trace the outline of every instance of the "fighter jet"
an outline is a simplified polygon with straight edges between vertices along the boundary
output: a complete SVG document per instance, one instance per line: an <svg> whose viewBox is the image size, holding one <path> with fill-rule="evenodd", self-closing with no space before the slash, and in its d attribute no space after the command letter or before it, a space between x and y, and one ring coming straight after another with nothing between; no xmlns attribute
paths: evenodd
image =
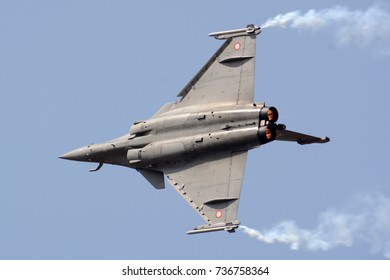
<svg viewBox="0 0 390 280"><path fill-rule="evenodd" d="M277 123L279 113L275 107L266 106L263 102L254 102L254 92L256 36L262 32L260 27L250 24L246 28L212 33L209 36L226 41L178 94L179 101L163 105L150 119L134 122L128 133L119 138L98 144L92 144L69 152L59 157L63 159L98 163L97 168L89 171L98 171L105 163L137 169L156 189L165 189L164 174L169 184L184 198L206 223L187 232L191 234L224 230L232 233L241 224L237 219L237 215L244 172L248 151L276 140L281 141L291 141L300 144L325 143L329 141L328 137L316 137L288 130L285 125Z"/></svg>

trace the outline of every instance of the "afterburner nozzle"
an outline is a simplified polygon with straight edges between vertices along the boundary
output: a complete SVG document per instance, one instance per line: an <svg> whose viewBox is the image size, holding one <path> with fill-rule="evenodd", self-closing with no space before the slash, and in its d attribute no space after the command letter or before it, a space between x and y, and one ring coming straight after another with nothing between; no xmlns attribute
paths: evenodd
<svg viewBox="0 0 390 280"><path fill-rule="evenodd" d="M262 120L268 121L274 123L278 120L278 110L274 107L262 107L260 111L260 114L259 119Z"/></svg>
<svg viewBox="0 0 390 280"><path fill-rule="evenodd" d="M261 144L265 144L275 140L276 136L276 126L272 123L265 126L261 126L258 131L258 136L260 143Z"/></svg>

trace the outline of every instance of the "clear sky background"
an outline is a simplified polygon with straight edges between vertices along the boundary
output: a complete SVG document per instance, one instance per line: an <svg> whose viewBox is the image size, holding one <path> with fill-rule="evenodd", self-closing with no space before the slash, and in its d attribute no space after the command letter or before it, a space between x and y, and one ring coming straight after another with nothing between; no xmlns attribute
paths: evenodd
<svg viewBox="0 0 390 280"><path fill-rule="evenodd" d="M206 35L211 32L245 27L249 23L261 24L278 14L295 10L324 9L339 5L363 12L375 4L390 13L389 1L279 1L91 1L14 1L0 0L0 121L1 129L0 208L0 259L385 259L390 256L390 158L389 139L390 34L386 20L376 28L371 41L356 36L345 44L337 37L343 24L336 23L322 29L298 30L291 28L264 29L257 39L255 99L278 108L280 115L279 122L286 124L289 129L332 138L329 144L301 146L293 143L274 142L249 153L238 216L242 224L262 232L289 233L283 237L300 236L298 248L282 242L267 244L249 236L239 229L234 235L222 232L188 236L184 232L204 222L169 185L163 191L157 191L136 171L106 164L98 173L87 172L96 165L57 159L59 155L87 144L102 142L127 133L133 121L148 118L166 102L175 101L177 94L222 43Z"/></svg>

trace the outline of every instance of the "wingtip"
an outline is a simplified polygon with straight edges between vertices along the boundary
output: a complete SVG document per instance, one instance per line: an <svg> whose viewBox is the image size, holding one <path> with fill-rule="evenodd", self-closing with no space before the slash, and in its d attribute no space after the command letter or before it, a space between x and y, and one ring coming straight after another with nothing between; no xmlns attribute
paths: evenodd
<svg viewBox="0 0 390 280"><path fill-rule="evenodd" d="M226 231L230 233L234 233L235 231L239 226L239 224L235 223L237 224L213 225L204 225L196 227L192 230L187 231L186 233L190 235L193 234L205 233L209 232L220 231Z"/></svg>
<svg viewBox="0 0 390 280"><path fill-rule="evenodd" d="M213 32L208 34L208 36L213 37L217 39L227 39L231 37L243 36L248 35L259 35L257 34L261 33L261 27L257 26L253 24L248 24L245 28L239 29L229 30L217 32Z"/></svg>

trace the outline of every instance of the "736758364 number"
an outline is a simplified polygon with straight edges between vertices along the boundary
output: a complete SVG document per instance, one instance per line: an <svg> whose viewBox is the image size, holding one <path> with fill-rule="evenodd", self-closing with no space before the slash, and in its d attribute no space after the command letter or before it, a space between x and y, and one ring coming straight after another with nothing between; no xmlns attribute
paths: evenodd
<svg viewBox="0 0 390 280"><path fill-rule="evenodd" d="M269 273L269 268L267 267L219 267L215 267L217 270L216 275L248 275L246 276L255 275L268 275Z"/></svg>

